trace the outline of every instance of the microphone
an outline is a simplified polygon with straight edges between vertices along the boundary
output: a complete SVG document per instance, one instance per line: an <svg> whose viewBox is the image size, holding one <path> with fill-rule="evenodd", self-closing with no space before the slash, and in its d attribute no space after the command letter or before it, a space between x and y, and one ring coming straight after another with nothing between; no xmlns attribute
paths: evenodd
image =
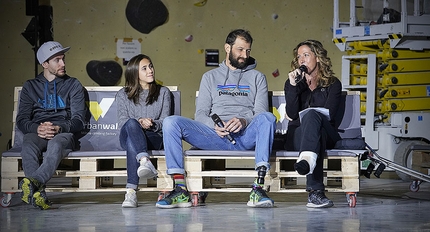
<svg viewBox="0 0 430 232"><path fill-rule="evenodd" d="M295 77L295 80L296 84L303 80L304 78L304 77L303 73L307 73L307 67L305 65L301 65L299 68L299 69L301 72L300 74Z"/></svg>
<svg viewBox="0 0 430 232"><path fill-rule="evenodd" d="M212 116L211 114L211 117L215 124L219 127L224 127L224 123L223 122L217 114L213 114ZM227 138L233 145L236 144L236 141L232 138L230 134L227 134L226 136Z"/></svg>

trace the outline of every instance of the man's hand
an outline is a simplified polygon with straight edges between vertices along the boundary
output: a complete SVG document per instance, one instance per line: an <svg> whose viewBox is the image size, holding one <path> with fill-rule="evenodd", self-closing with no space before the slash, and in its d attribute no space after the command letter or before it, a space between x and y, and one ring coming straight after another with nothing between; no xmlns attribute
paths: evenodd
<svg viewBox="0 0 430 232"><path fill-rule="evenodd" d="M231 119L226 123L225 123L224 127L228 132L235 133L239 132L241 129L245 128L246 124L246 120L242 118L237 118L235 117Z"/></svg>
<svg viewBox="0 0 430 232"><path fill-rule="evenodd" d="M60 128L58 125L54 125L50 122L42 122L38 127L37 132L39 137L50 140L51 139L57 134L59 133Z"/></svg>
<svg viewBox="0 0 430 232"><path fill-rule="evenodd" d="M227 132L225 128L226 127L220 127L216 125L214 127L215 131L219 136L223 138L225 136L229 134L228 130Z"/></svg>
<svg viewBox="0 0 430 232"><path fill-rule="evenodd" d="M246 127L246 120L243 118L237 118L235 117L224 123L224 127L218 127L216 124L214 128L217 134L221 137L223 137L231 133L236 133Z"/></svg>
<svg viewBox="0 0 430 232"><path fill-rule="evenodd" d="M150 118L139 118L138 121L142 127L142 128L147 130L148 129L152 127L153 125L153 120Z"/></svg>

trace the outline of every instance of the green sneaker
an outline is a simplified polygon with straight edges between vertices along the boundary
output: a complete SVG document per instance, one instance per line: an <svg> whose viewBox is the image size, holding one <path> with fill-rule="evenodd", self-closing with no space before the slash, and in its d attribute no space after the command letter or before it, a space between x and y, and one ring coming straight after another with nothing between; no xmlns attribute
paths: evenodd
<svg viewBox="0 0 430 232"><path fill-rule="evenodd" d="M32 199L35 192L38 191L40 184L37 180L33 178L28 178L26 177L22 179L19 184L19 189L21 189L22 190L21 195L21 200L26 203L29 204L31 204L33 199Z"/></svg>
<svg viewBox="0 0 430 232"><path fill-rule="evenodd" d="M192 204L189 192L186 190L178 186L176 186L165 198L161 200L156 203L156 207L161 208L178 208L176 207L182 208L186 208L191 207Z"/></svg>
<svg viewBox="0 0 430 232"><path fill-rule="evenodd" d="M38 191L35 192L33 196L33 203L32 201L33 206L37 208L37 207L43 210L49 209L50 208L52 204L48 199L46 195L46 193L43 188L42 190Z"/></svg>
<svg viewBox="0 0 430 232"><path fill-rule="evenodd" d="M274 201L270 198L267 195L265 190L260 186L256 184L254 184L252 189L250 193L249 201L248 201L247 205L251 207L264 208L269 208L273 207L274 203Z"/></svg>

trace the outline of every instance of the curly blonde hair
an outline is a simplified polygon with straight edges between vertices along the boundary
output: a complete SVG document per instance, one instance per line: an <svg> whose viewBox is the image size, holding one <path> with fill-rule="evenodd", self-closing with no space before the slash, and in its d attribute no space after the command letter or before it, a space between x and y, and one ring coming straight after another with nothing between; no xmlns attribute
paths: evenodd
<svg viewBox="0 0 430 232"><path fill-rule="evenodd" d="M294 70L300 67L297 56L298 50L300 46L307 45L319 60L317 64L319 66L318 73L318 86L326 87L333 83L335 79L334 73L332 69L332 64L330 59L327 55L327 51L319 41L315 40L305 40L297 45L293 50L293 59L291 62L291 68Z"/></svg>

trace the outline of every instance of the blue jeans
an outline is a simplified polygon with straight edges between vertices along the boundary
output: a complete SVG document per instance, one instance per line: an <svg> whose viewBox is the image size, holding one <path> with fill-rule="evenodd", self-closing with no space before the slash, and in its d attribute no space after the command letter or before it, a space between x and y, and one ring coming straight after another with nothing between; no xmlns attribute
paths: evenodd
<svg viewBox="0 0 430 232"><path fill-rule="evenodd" d="M236 141L235 145L230 143L226 137L222 138L216 133L214 129L200 122L187 118L175 115L165 118L163 122L163 131L164 135L163 140L164 143L167 169L167 174L185 174L183 156L182 139L189 143L193 146L205 150L251 150L255 149L255 168L265 165L268 171L270 169L269 158L271 153L276 123L276 118L272 113L266 112L257 115L245 129L237 133L230 134Z"/></svg>
<svg viewBox="0 0 430 232"><path fill-rule="evenodd" d="M44 185L51 179L62 159L68 155L72 151L75 146L75 141L72 133L61 133L56 135L50 140L39 137L36 133L26 133L23 138L23 142L21 154L22 158L22 163L25 176L28 177L34 178ZM43 153L43 161L41 165L39 160L42 156Z"/></svg>
<svg viewBox="0 0 430 232"><path fill-rule="evenodd" d="M140 165L140 159L144 156L149 157L148 150L158 150L162 149L163 144L162 137L159 133L143 130L139 122L135 119L129 119L123 126L121 129L119 138L121 147L126 150L127 162L127 181L126 188L137 189L139 182L139 178L137 174L137 170Z"/></svg>

